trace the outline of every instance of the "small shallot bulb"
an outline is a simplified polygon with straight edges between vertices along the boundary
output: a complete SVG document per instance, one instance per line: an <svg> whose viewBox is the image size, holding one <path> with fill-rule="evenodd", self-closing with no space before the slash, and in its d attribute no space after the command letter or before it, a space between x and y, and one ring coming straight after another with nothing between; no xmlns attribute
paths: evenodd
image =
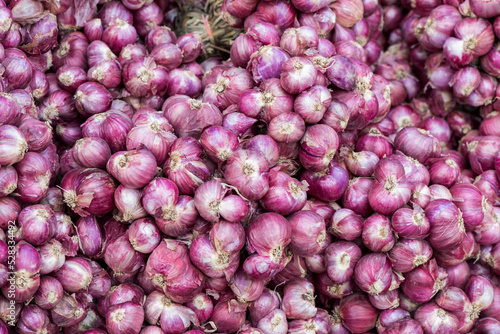
<svg viewBox="0 0 500 334"><path fill-rule="evenodd" d="M364 223L362 234L362 238L363 242L371 251L376 252L386 252L390 250L394 245L396 238L392 230L390 220L386 217L379 214L375 214L366 219Z"/></svg>
<svg viewBox="0 0 500 334"><path fill-rule="evenodd" d="M130 226L128 230L129 241L134 249L139 252L147 254L151 253L156 247L160 243L161 237L160 231L157 226L151 218L142 218L134 221Z"/></svg>
<svg viewBox="0 0 500 334"><path fill-rule="evenodd" d="M332 57L333 61L331 66L328 67L326 71L326 75L329 81L336 86L342 89L350 91L354 89L356 82L356 70L354 65L350 59L341 55L336 55Z"/></svg>
<svg viewBox="0 0 500 334"><path fill-rule="evenodd" d="M197 210L203 218L211 222L215 222L219 220L221 202L227 190L223 186L221 182L216 180L212 181L208 181L199 186L195 192L194 201Z"/></svg>
<svg viewBox="0 0 500 334"><path fill-rule="evenodd" d="M101 62L95 66L90 68L87 75L89 81L95 81L100 83L105 87L109 89L115 88L119 86L121 82L121 67L120 63L116 60L109 60Z"/></svg>
<svg viewBox="0 0 500 334"><path fill-rule="evenodd" d="M153 178L157 172L157 164L154 156L148 149L137 149L135 150L118 152L112 155L106 165L108 172L116 178L126 187L136 189L146 186Z"/></svg>
<svg viewBox="0 0 500 334"><path fill-rule="evenodd" d="M366 295L359 293L355 293L341 299L338 311L340 317L343 325L349 329L352 333L363 333L370 330L375 327L378 312L370 303Z"/></svg>
<svg viewBox="0 0 500 334"><path fill-rule="evenodd" d="M59 269L63 265L65 261L65 250L60 242L55 239L50 240L39 248L39 252L41 257L40 266L40 274L47 274Z"/></svg>
<svg viewBox="0 0 500 334"><path fill-rule="evenodd" d="M348 174L345 169L335 162L333 160L327 169L319 172L314 172L310 170L304 171L301 176L301 181L306 182L309 186L308 194L314 196L323 201L335 201L341 198L347 188L349 181Z"/></svg>
<svg viewBox="0 0 500 334"><path fill-rule="evenodd" d="M478 18L465 18L457 24L454 29L456 38L451 37L446 40L443 46L444 55L451 64L456 67L459 67L467 65L475 58L485 54L492 48L494 41L494 36L491 24L485 20Z"/></svg>
<svg viewBox="0 0 500 334"><path fill-rule="evenodd" d="M355 213L364 217L369 216L373 211L369 203L368 196L371 189L374 181L370 178L354 178L349 181L348 187L346 189L343 197L342 202L343 207L351 210ZM359 233L361 233L362 223L360 228L359 226ZM360 225L358 223L356 226Z"/></svg>
<svg viewBox="0 0 500 334"><path fill-rule="evenodd" d="M471 306L470 300L465 292L461 289L456 287L451 286L439 292L436 296L435 301L437 305L448 311L455 312L468 310Z"/></svg>
<svg viewBox="0 0 500 334"><path fill-rule="evenodd" d="M177 40L175 33L169 28L165 26L156 26L151 28L147 35L145 39L145 43L147 48L141 47L144 56L148 51L152 52L151 51L157 46L161 44L168 43L175 43ZM135 44L136 46L140 46L140 44Z"/></svg>
<svg viewBox="0 0 500 334"><path fill-rule="evenodd" d="M230 222L235 223L239 222L247 216L250 210L248 203L238 195L229 195L224 198L221 202L219 208L221 217Z"/></svg>
<svg viewBox="0 0 500 334"><path fill-rule="evenodd" d="M396 271L404 273L410 271L416 267L429 261L433 254L431 246L425 240L402 239L390 250L389 254L393 267Z"/></svg>
<svg viewBox="0 0 500 334"><path fill-rule="evenodd" d="M65 174L61 182L61 186L63 190L64 201L72 210L82 216L91 215L103 215L111 211L114 207L113 195L116 188L116 181L108 174L102 170L90 168L88 169L77 168Z"/></svg>
<svg viewBox="0 0 500 334"><path fill-rule="evenodd" d="M274 167L269 173L269 190L264 197L259 200L264 209L284 215L288 215L302 209L306 203L307 199L307 190L308 188L306 184L295 179L279 169L281 167Z"/></svg>
<svg viewBox="0 0 500 334"><path fill-rule="evenodd" d="M53 210L46 206L38 204L24 208L19 214L18 221L19 227L24 240L34 245L41 245L47 242L53 235L55 231L55 224L56 224Z"/></svg>
<svg viewBox="0 0 500 334"><path fill-rule="evenodd" d="M235 299L229 299L229 301L227 296L225 299L222 299L215 305L211 319L211 320L215 325L218 330L222 332L226 332L230 333L238 331L240 327L244 324L247 307L248 306L240 302Z"/></svg>
<svg viewBox="0 0 500 334"><path fill-rule="evenodd" d="M438 184L442 185L446 187L451 187L457 180L461 172L460 168L456 162L452 159L448 158L443 158L437 160L432 163L429 169L430 178L433 184Z"/></svg>
<svg viewBox="0 0 500 334"><path fill-rule="evenodd" d="M362 135L356 143L356 151L370 151L376 154L381 160L384 156L389 156L393 154L393 146L389 140L377 129L371 129L368 133Z"/></svg>
<svg viewBox="0 0 500 334"><path fill-rule="evenodd" d="M11 166L2 166L4 167L0 167L0 184L1 182L0 191L0 197L2 197L6 196L10 194L15 190L16 190L18 181L18 176L17 172L15 168Z"/></svg>
<svg viewBox="0 0 500 334"><path fill-rule="evenodd" d="M181 49L183 53L183 63L189 63L196 60L196 59L200 54L204 48L204 44L199 35L191 33L187 33L179 37L177 41L177 44Z"/></svg>
<svg viewBox="0 0 500 334"><path fill-rule="evenodd" d="M183 94L192 97L197 97L200 93L202 89L202 85L200 79L194 74L190 70L186 69L177 68L169 72L169 86L167 90L167 94L171 96L177 94Z"/></svg>
<svg viewBox="0 0 500 334"><path fill-rule="evenodd" d="M464 290L470 300L474 312L479 312L488 309L493 302L494 296L494 292L492 283L488 279L481 276L472 275L469 279L466 285Z"/></svg>
<svg viewBox="0 0 500 334"><path fill-rule="evenodd" d="M144 264L144 254L138 252L134 249L129 240L128 235L124 233L113 239L106 245L104 255L104 260L107 266L113 270L114 277L119 280L125 279L129 276L135 275Z"/></svg>
<svg viewBox="0 0 500 334"><path fill-rule="evenodd" d="M242 148L255 151L261 153L265 157L269 164L270 168L274 166L279 162L280 158L285 155L282 147L286 147L292 150L298 149L296 143L289 144L283 143L278 144L274 139L267 135L258 135L248 140L243 143Z"/></svg>
<svg viewBox="0 0 500 334"><path fill-rule="evenodd" d="M271 78L279 78L284 65L290 58L289 54L284 50L276 46L266 45L259 49L257 52L253 53L248 64L248 69L252 74L255 82L260 83ZM312 69L314 69L314 67L311 62Z"/></svg>
<svg viewBox="0 0 500 334"><path fill-rule="evenodd" d="M135 42L137 38L137 32L134 26L120 18L116 18L108 25L103 32L102 37L102 41L107 44L110 48L115 54L119 54L123 47L127 45Z"/></svg>
<svg viewBox="0 0 500 334"><path fill-rule="evenodd" d="M233 63L237 66L241 67L246 68L252 54L258 51L258 47L254 38L247 34L243 33L237 37L231 47L230 52L230 56Z"/></svg>
<svg viewBox="0 0 500 334"><path fill-rule="evenodd" d="M453 249L460 245L466 236L463 218L461 212L456 205L449 201L444 199L433 200L426 208L425 213L426 217L428 217L430 224L429 236L427 239L429 242L435 249L444 251L449 249Z"/></svg>
<svg viewBox="0 0 500 334"><path fill-rule="evenodd" d="M133 97L139 97L163 94L168 87L168 74L164 68L156 64L152 57L146 57L144 58L140 58L134 59L124 65L122 72L122 76L125 87Z"/></svg>
<svg viewBox="0 0 500 334"><path fill-rule="evenodd" d="M164 43L159 45L153 49L150 55L155 61L158 65L162 66L167 70L173 70L180 66L182 62L182 52L178 46L174 44L170 43ZM122 54L124 53L122 50Z"/></svg>
<svg viewBox="0 0 500 334"><path fill-rule="evenodd" d="M284 288L283 295L282 308L288 319L308 319L316 315L317 309L315 305L314 287L312 283L303 278L298 278L286 283Z"/></svg>
<svg viewBox="0 0 500 334"><path fill-rule="evenodd" d="M96 40L101 40L103 29L102 20L99 18L95 18L86 22L84 28L84 33L89 41L90 42L92 42Z"/></svg>
<svg viewBox="0 0 500 334"><path fill-rule="evenodd" d="M402 291L412 302L423 303L430 301L438 292L446 287L448 283L446 271L438 266L436 260L432 259L424 264L417 267L409 272L405 273L405 279L401 285Z"/></svg>
<svg viewBox="0 0 500 334"><path fill-rule="evenodd" d="M80 127L80 123L77 119L72 121L63 121L57 124L55 130L56 137L63 143L69 146L73 146L77 140L83 137L82 133L82 129Z"/></svg>
<svg viewBox="0 0 500 334"><path fill-rule="evenodd" d="M68 327L77 324L86 318L87 312L84 305L78 299L71 295L64 293L62 298L51 311L51 317L53 321L56 325L61 326Z"/></svg>
<svg viewBox="0 0 500 334"><path fill-rule="evenodd" d="M29 152L25 154L23 159L14 166L16 168L18 175L18 183L17 188L14 194L19 197L18 199L27 203L35 203L39 201L45 196L49 186L51 175L49 162L41 154L33 152Z"/></svg>
<svg viewBox="0 0 500 334"><path fill-rule="evenodd" d="M296 255L303 256L312 256L318 253L322 247L326 236L326 232L324 219L318 214L308 210L302 210L295 213L288 217L288 221L290 224L292 230L290 248Z"/></svg>
<svg viewBox="0 0 500 334"><path fill-rule="evenodd" d="M166 119L161 113L153 112L143 109L144 113L137 112L134 116L134 123L135 127L130 130L127 135L126 146L128 150L136 149L143 145L151 151L155 157L158 165L163 165L167 158L168 151L176 137L173 133L173 129Z"/></svg>
<svg viewBox="0 0 500 334"><path fill-rule="evenodd" d="M487 207L486 198L484 197L476 186L468 184L458 184L450 188L451 195L462 215L464 225L467 230L472 230L483 221Z"/></svg>
<svg viewBox="0 0 500 334"><path fill-rule="evenodd" d="M221 220L213 225L209 233L210 239L214 247L218 252L224 253L235 253L240 251L244 247L245 241L245 233L244 229L241 224L237 223L232 223L225 221Z"/></svg>
<svg viewBox="0 0 500 334"><path fill-rule="evenodd" d="M52 139L52 127L47 123L33 119L24 119L19 125L19 129L23 134L28 146L29 151L38 152L44 151L50 143Z"/></svg>
<svg viewBox="0 0 500 334"><path fill-rule="evenodd" d="M311 124L318 123L323 117L325 113L329 107L332 100L331 94L328 89L320 85L316 85L301 93L295 98L294 103L294 111L301 116L306 123Z"/></svg>
<svg viewBox="0 0 500 334"><path fill-rule="evenodd" d="M328 167L329 164L335 155L339 146L339 138L336 132L329 126L322 124L317 124L307 128L305 133L300 143L301 144L301 148L299 156L302 164L305 168L315 172L321 171Z"/></svg>
<svg viewBox="0 0 500 334"><path fill-rule="evenodd" d="M379 316L379 326L382 327L387 327L396 322L402 319L409 318L411 314L407 311L399 307L395 308L382 311Z"/></svg>
<svg viewBox="0 0 500 334"><path fill-rule="evenodd" d="M399 236L403 238L416 239L421 239L425 237L428 233L430 228L430 224L429 220L425 215L424 211L420 208L416 207L415 209L402 208L397 210L393 215L391 220L392 228Z"/></svg>
<svg viewBox="0 0 500 334"><path fill-rule="evenodd" d="M276 291L265 288L259 298L252 302L249 306L249 312L252 323L255 325L265 316L270 312L275 309L279 309L280 303L280 297Z"/></svg>
<svg viewBox="0 0 500 334"><path fill-rule="evenodd" d="M376 295L387 291L391 288L392 278L392 269L391 262L385 254L379 253L373 253L362 256L356 265L354 275L354 279L358 287L367 293Z"/></svg>
<svg viewBox="0 0 500 334"><path fill-rule="evenodd" d="M238 149L239 143L237 136L231 131L221 126L213 126L204 130L201 136L200 141L203 148L207 153L207 155L215 161L226 161L229 156Z"/></svg>
<svg viewBox="0 0 500 334"><path fill-rule="evenodd" d="M79 219L75 224L79 238L79 244L80 248L85 255L91 257L96 257L101 253L104 239L104 234L95 216L87 216Z"/></svg>
<svg viewBox="0 0 500 334"><path fill-rule="evenodd" d="M229 286L237 298L241 302L250 302L257 299L263 291L264 287L264 282L260 280L254 280L247 276L242 269L239 269L234 275L229 282Z"/></svg>
<svg viewBox="0 0 500 334"><path fill-rule="evenodd" d="M112 96L110 92L102 85L98 83L94 82L86 82L78 87L75 94L75 105L77 110L85 117L92 116L92 115L101 113L106 111L110 108L112 100Z"/></svg>
<svg viewBox="0 0 500 334"><path fill-rule="evenodd" d="M48 311L45 310L36 305L32 304L24 307L22 311L18 322L16 326L17 331L27 333L34 331L41 332L52 332L56 331L57 326L49 320L49 316Z"/></svg>
<svg viewBox="0 0 500 334"><path fill-rule="evenodd" d="M441 332L442 333L452 333L456 332L458 327L459 321L457 317L452 313L447 311L435 304L436 303L431 302L423 305L416 310L415 314L415 318L420 324L425 333Z"/></svg>
<svg viewBox="0 0 500 334"><path fill-rule="evenodd" d="M86 259L76 257L66 259L64 265L58 270L53 273L54 277L58 279L62 285L65 291L73 293L88 287L92 279L92 271L91 267L89 263Z"/></svg>
<svg viewBox="0 0 500 334"><path fill-rule="evenodd" d="M438 157L441 151L438 140L427 131L413 127L406 127L397 134L394 142L395 148L422 163L427 163L429 159Z"/></svg>
<svg viewBox="0 0 500 334"><path fill-rule="evenodd" d="M291 241L292 229L290 223L285 218L278 214L274 213L265 213L251 220L247 228L247 233L248 245L260 255L263 256L268 256L274 261L279 262L285 255L285 249Z"/></svg>
<svg viewBox="0 0 500 334"><path fill-rule="evenodd" d="M255 151L241 149L236 151L229 157L224 173L226 180L231 184L236 187L244 197L250 200L254 200L262 198L267 192L269 188L268 163L263 155Z"/></svg>
<svg viewBox="0 0 500 334"><path fill-rule="evenodd" d="M190 308L196 315L199 321L199 322L203 323L209 320L213 311L213 302L211 298L207 295L203 293L199 293L190 301L186 303L186 306Z"/></svg>
<svg viewBox="0 0 500 334"><path fill-rule="evenodd" d="M210 126L222 124L222 116L218 108L211 103L205 102L201 102L183 95L177 95L167 99L163 105L162 110L164 111L164 115L175 130L176 134L180 137L189 136L199 138L204 129ZM186 122L186 119L190 119L190 122Z"/></svg>
<svg viewBox="0 0 500 334"><path fill-rule="evenodd" d="M308 26L302 26L298 28L290 28L285 30L281 36L280 47L286 51L292 56L301 56L305 55L305 51L310 48L314 48L318 46L319 41L317 32L312 28Z"/></svg>
<svg viewBox="0 0 500 334"><path fill-rule="evenodd" d="M357 245L352 242L344 241L338 241L329 245L325 250L324 259L328 276L332 281L334 283L344 283L350 281L353 277L355 268L362 255L361 250Z"/></svg>
<svg viewBox="0 0 500 334"><path fill-rule="evenodd" d="M363 218L350 209L344 208L337 210L331 218L330 224L328 230L332 235L340 239L347 240L353 240L361 236L362 231L364 222Z"/></svg>
<svg viewBox="0 0 500 334"><path fill-rule="evenodd" d="M22 160L24 156L28 149L28 144L21 131L16 127L12 125L2 125L0 128L0 165L4 166L5 165L9 166L14 164Z"/></svg>
<svg viewBox="0 0 500 334"><path fill-rule="evenodd" d="M83 167L94 168L105 168L107 162L111 156L111 150L105 140L101 138L97 137L87 137L77 140L72 150L74 159L77 164Z"/></svg>
<svg viewBox="0 0 500 334"><path fill-rule="evenodd" d="M56 74L59 86L66 91L70 93L74 94L80 85L81 85L87 81L87 76L84 70L75 66L65 65L57 70ZM51 93L53 94L58 93L57 92Z"/></svg>
<svg viewBox="0 0 500 334"><path fill-rule="evenodd" d="M344 158L345 163L350 172L356 176L361 177L368 177L372 175L375 167L379 160L378 156L374 153L370 151L363 151L359 152L349 151Z"/></svg>
<svg viewBox="0 0 500 334"><path fill-rule="evenodd" d="M382 159L375 169L375 181L368 198L371 206L376 212L385 215L389 215L405 205L411 199L411 184L406 179L404 175L404 168L402 174L392 174L392 166L399 168L403 166L399 162L393 161L389 164L385 163L386 159ZM377 171L378 166L382 172L387 174L378 176Z"/></svg>
<svg viewBox="0 0 500 334"><path fill-rule="evenodd" d="M389 334L408 334L412 333L419 334L423 334L424 332L419 322L410 318L405 318L394 322L387 326L384 332L384 333Z"/></svg>
<svg viewBox="0 0 500 334"><path fill-rule="evenodd" d="M293 95L289 94L281 87L280 80L276 78L270 78L262 83L260 90L250 89L243 92L240 96L238 103L238 109L247 116L252 117L258 117L268 122L281 113L293 111L294 103Z"/></svg>
<svg viewBox="0 0 500 334"><path fill-rule="evenodd" d="M295 113L284 113L279 115L272 119L268 126L268 133L274 140L278 142L291 143L297 142L301 139L304 134L305 130L305 122L299 114Z"/></svg>
<svg viewBox="0 0 500 334"><path fill-rule="evenodd" d="M56 305L58 301L62 298L63 294L63 288L60 282L56 278L49 276L45 276L40 279L40 286L34 297L35 303L41 308L46 309L50 309Z"/></svg>
<svg viewBox="0 0 500 334"><path fill-rule="evenodd" d="M146 217L148 213L145 210L142 204L142 190L129 188L119 185L114 193L114 198L115 204L120 213L119 212L120 219L126 222L137 219Z"/></svg>
<svg viewBox="0 0 500 334"><path fill-rule="evenodd" d="M155 217L156 223L161 231L167 235L176 237L188 233L190 229L195 223L197 217L197 213L195 208L194 201L191 197L182 195L178 199L174 206L169 207L165 206L163 208L161 214Z"/></svg>
<svg viewBox="0 0 500 334"><path fill-rule="evenodd" d="M170 179L178 186L180 193L185 194L193 194L197 187L209 179L210 172L208 166L202 159L202 153L203 151L201 145L193 137L183 137L175 140L171 147L170 156L164 165L164 170Z"/></svg>
<svg viewBox="0 0 500 334"><path fill-rule="evenodd" d="M123 303L111 306L107 311L106 318L106 323L107 329L110 334L129 333L138 333L141 329L142 324L144 320L144 311L143 307L139 303L128 301Z"/></svg>
<svg viewBox="0 0 500 334"><path fill-rule="evenodd" d="M218 252L213 245L208 234L204 234L195 238L192 243L190 248L189 255L191 262L207 276L213 278L220 278L229 280L231 278L238 268L240 259L239 252L230 253L224 252Z"/></svg>
<svg viewBox="0 0 500 334"><path fill-rule="evenodd" d="M284 90L291 94L298 94L310 88L315 84L317 75L314 66L308 59L299 57L293 57L286 61L283 66L281 73L280 80L282 86Z"/></svg>

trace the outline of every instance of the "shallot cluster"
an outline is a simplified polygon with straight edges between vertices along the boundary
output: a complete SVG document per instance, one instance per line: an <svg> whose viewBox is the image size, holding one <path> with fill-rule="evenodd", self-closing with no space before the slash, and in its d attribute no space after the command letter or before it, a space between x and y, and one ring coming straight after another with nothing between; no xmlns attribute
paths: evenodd
<svg viewBox="0 0 500 334"><path fill-rule="evenodd" d="M219 0L181 1L163 0L0 0L0 333L131 334L364 334L500 333L500 48L500 2L483 0ZM207 36L184 30L189 25L201 25ZM223 38L227 49L217 44Z"/></svg>

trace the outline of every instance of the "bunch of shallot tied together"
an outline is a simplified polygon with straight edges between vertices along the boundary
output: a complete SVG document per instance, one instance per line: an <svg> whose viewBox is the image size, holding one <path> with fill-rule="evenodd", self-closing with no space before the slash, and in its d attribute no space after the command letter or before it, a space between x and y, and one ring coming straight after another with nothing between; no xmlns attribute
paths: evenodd
<svg viewBox="0 0 500 334"><path fill-rule="evenodd" d="M226 58L206 58L202 39L197 34L175 34L178 6L170 0L57 1L0 0L0 333L143 334L219 333L256 334L363 334L500 333L500 37L500 3L486 0L223 0L204 0L192 5L221 6L219 19L243 32L232 42ZM211 35L224 34L205 20Z"/></svg>

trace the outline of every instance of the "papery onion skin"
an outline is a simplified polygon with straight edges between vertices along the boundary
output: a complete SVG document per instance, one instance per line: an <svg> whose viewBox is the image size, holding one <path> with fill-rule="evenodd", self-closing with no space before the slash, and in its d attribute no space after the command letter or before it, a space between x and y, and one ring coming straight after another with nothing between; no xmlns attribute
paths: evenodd
<svg viewBox="0 0 500 334"><path fill-rule="evenodd" d="M153 154L148 149L137 149L137 150L117 152L111 156L106 166L108 172L116 178L126 187L134 189L141 188L147 185L154 177L157 171L156 164L156 160Z"/></svg>
<svg viewBox="0 0 500 334"><path fill-rule="evenodd" d="M15 167L18 173L18 185L15 193L19 198L21 200L27 203L35 203L41 200L45 195L49 187L51 175L49 162L41 154L34 152L28 152L21 161L16 164Z"/></svg>
<svg viewBox="0 0 500 334"><path fill-rule="evenodd" d="M438 157L441 151L438 140L432 136L425 130L419 129L412 127L406 127L397 134L395 140L395 148L401 151L407 155L416 159L422 163L426 163L431 158Z"/></svg>
<svg viewBox="0 0 500 334"><path fill-rule="evenodd" d="M361 250L358 246L351 242L339 241L331 244L325 249L324 259L328 276L334 283L344 283L352 279L355 267L361 257Z"/></svg>
<svg viewBox="0 0 500 334"><path fill-rule="evenodd" d="M262 154L254 151L246 150L238 150L229 157L224 174L227 181L238 188L242 195L251 200L261 199L267 192L269 188L268 163Z"/></svg>
<svg viewBox="0 0 500 334"><path fill-rule="evenodd" d="M342 319L344 325L354 333L362 333L371 330L375 325L377 313L376 309L371 306L367 297L361 294L357 293L346 297L341 300L339 308L340 316Z"/></svg>
<svg viewBox="0 0 500 334"><path fill-rule="evenodd" d="M442 268L438 267L436 261L433 259L421 266L420 266L405 274L405 280L402 285L402 292L414 302L421 303L429 302L433 297L437 293L448 285L446 272Z"/></svg>
<svg viewBox="0 0 500 334"><path fill-rule="evenodd" d="M345 191L342 203L344 208L347 208L352 210L363 217L369 216L373 211L369 203L368 196L370 190L374 181L370 178L355 178L350 180L348 186Z"/></svg>
<svg viewBox="0 0 500 334"><path fill-rule="evenodd" d="M289 215L303 208L306 203L307 197L307 186L297 180L292 178L284 172L272 169L269 174L270 181L269 184L269 190L264 197L260 199L260 203L265 209L284 215Z"/></svg>
<svg viewBox="0 0 500 334"><path fill-rule="evenodd" d="M423 305L416 311L415 315L415 319L420 323L424 330L424 334L426 332L434 331L434 330L448 333L449 332L455 332L458 326L458 319L455 315L451 313L446 311L438 306L434 303L428 303Z"/></svg>
<svg viewBox="0 0 500 334"><path fill-rule="evenodd" d="M303 210L292 214L288 219L292 229L290 248L294 253L300 256L311 256L316 254L320 251L323 242L326 237L326 232L324 220L320 215L311 211Z"/></svg>
<svg viewBox="0 0 500 334"><path fill-rule="evenodd" d="M462 242L465 237L465 229L462 214L458 208L450 201L443 199L433 200L426 208L425 213L429 220L431 228L430 227L428 240L431 245L438 250L452 249L458 246Z"/></svg>
<svg viewBox="0 0 500 334"><path fill-rule="evenodd" d="M20 161L24 158L25 153L28 149L28 145L21 131L17 127L10 125L2 125L0 128L0 137L2 141L0 157L0 165L11 165L16 163Z"/></svg>
<svg viewBox="0 0 500 334"><path fill-rule="evenodd" d="M304 171L301 176L301 181L306 181L309 185L309 189L308 193L324 201L335 201L341 198L345 191L348 185L348 175L345 169L333 161L332 161L326 170L319 172L314 172L310 170Z"/></svg>
<svg viewBox="0 0 500 334"><path fill-rule="evenodd" d="M362 290L371 294L377 294L387 292L391 286L392 273L390 260L382 253L372 253L364 256L360 259L356 265L354 277L356 283Z"/></svg>
<svg viewBox="0 0 500 334"><path fill-rule="evenodd" d="M101 170L89 168L91 169L75 169L65 175L61 183L65 202L76 212L82 216L86 216L91 214L100 215L110 212L114 207L113 195L116 188L116 184L109 174ZM96 187L102 191L95 192Z"/></svg>

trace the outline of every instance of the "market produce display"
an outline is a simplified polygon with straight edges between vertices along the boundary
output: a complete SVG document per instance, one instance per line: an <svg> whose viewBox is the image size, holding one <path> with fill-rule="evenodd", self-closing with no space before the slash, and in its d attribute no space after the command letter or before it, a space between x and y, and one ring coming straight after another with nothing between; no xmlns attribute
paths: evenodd
<svg viewBox="0 0 500 334"><path fill-rule="evenodd" d="M500 334L500 35L500 0L0 0L0 334L205 334L347 334L351 333L412 334Z"/></svg>

